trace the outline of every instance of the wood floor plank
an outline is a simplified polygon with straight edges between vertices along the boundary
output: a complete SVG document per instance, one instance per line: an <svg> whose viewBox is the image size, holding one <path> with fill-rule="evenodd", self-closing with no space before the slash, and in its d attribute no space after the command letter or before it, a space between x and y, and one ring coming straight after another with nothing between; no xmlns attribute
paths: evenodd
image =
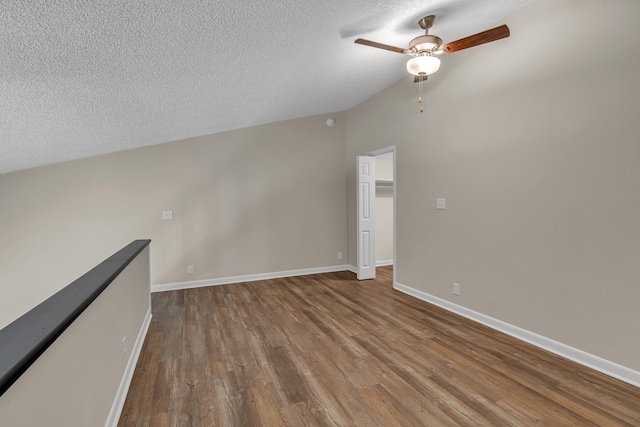
<svg viewBox="0 0 640 427"><path fill-rule="evenodd" d="M431 380L431 370L428 375L420 375L421 371L419 367L412 366L406 363L406 359L402 360L388 348L384 349L380 347L369 337L360 336L355 339L364 347L380 362L390 369L400 379L405 382L407 387L415 389L428 398L443 412L453 420L460 425L488 425L488 421L479 414L474 414L466 404L441 388Z"/></svg>
<svg viewBox="0 0 640 427"><path fill-rule="evenodd" d="M318 411L309 401L302 401L285 407L282 411L287 422L287 425L292 425L304 427L321 426L336 426L330 419L328 419L322 411Z"/></svg>
<svg viewBox="0 0 640 427"><path fill-rule="evenodd" d="M402 403L406 410L412 412L416 417L422 421L422 425L429 426L455 426L459 425L448 415L438 408L438 402L427 397L418 389L411 387L407 387L405 382L394 375L389 375L388 373L383 375L379 383L392 394L402 399Z"/></svg>
<svg viewBox="0 0 640 427"><path fill-rule="evenodd" d="M280 411L281 406L277 401L277 393L270 383L262 383L248 389L247 394L249 400L250 410L254 415L254 425L257 427L285 427L287 424Z"/></svg>
<svg viewBox="0 0 640 427"><path fill-rule="evenodd" d="M351 272L330 273L159 293L152 296L154 314L119 422L119 427L198 426L485 426L640 426L640 389L602 374L392 289L393 267L380 267L377 280L357 281Z"/></svg>
<svg viewBox="0 0 640 427"><path fill-rule="evenodd" d="M380 385L376 385L365 389L360 390L360 394L373 412L377 414L382 424L391 425L420 427L424 425L423 421L414 416L412 413L407 411L400 401Z"/></svg>

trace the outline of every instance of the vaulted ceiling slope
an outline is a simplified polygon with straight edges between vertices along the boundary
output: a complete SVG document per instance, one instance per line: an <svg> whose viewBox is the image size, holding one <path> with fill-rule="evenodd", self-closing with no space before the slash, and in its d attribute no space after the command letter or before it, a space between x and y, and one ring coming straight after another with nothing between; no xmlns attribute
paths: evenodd
<svg viewBox="0 0 640 427"><path fill-rule="evenodd" d="M405 47L411 38L421 34L416 22L428 13L438 16L432 32L449 41L484 30L531 0L334 0L316 1L283 0L260 2L249 0L108 0L7 0L0 3L0 174L59 162L283 120L346 110L405 76L406 57L353 44L354 38L363 37Z"/></svg>

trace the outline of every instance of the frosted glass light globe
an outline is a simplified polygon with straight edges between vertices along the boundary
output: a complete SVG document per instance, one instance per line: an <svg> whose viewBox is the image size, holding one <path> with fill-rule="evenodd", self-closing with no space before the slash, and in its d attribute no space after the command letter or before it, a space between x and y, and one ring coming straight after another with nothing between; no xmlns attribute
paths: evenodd
<svg viewBox="0 0 640 427"><path fill-rule="evenodd" d="M414 75L429 75L435 73L439 68L441 62L439 58L432 56L418 56L411 59L407 62L407 68L408 72Z"/></svg>

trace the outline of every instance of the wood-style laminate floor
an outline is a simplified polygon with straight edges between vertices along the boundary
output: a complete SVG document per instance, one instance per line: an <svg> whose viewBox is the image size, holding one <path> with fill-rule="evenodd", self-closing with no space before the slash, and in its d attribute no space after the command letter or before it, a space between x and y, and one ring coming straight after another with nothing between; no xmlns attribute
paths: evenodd
<svg viewBox="0 0 640 427"><path fill-rule="evenodd" d="M582 426L640 426L640 389L603 375L392 289L390 267L378 269L378 280L358 282L349 271L153 294L153 318L118 426L455 426Z"/></svg>

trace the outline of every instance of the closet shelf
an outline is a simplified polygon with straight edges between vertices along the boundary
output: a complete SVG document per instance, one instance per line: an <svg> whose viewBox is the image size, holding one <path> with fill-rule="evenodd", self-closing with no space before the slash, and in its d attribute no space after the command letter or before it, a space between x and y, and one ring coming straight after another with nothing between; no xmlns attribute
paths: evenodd
<svg viewBox="0 0 640 427"><path fill-rule="evenodd" d="M393 186L393 180L379 179L378 179L374 182L376 182L376 186L386 187L390 187Z"/></svg>

